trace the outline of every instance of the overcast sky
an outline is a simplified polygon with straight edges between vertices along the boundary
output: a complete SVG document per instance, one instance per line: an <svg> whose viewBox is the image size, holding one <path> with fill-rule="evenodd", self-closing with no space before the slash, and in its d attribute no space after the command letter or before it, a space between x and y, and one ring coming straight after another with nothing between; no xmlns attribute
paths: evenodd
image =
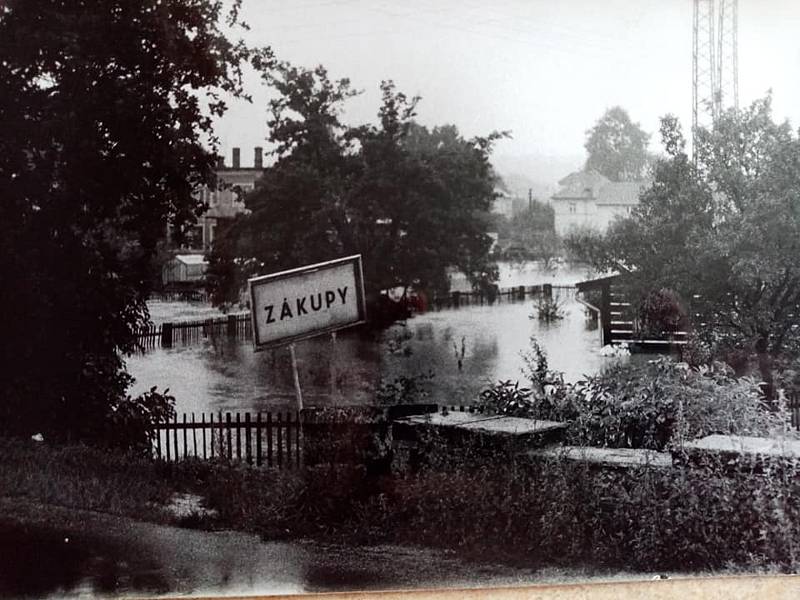
<svg viewBox="0 0 800 600"><path fill-rule="evenodd" d="M348 102L346 122L374 121L379 101L379 81L392 78L402 92L421 95L418 120L425 125L453 123L467 136L510 129L514 139L499 143L495 154L509 165L522 165L532 155L576 160L582 156L585 133L609 106L621 105L652 135L652 149L658 149L658 118L669 111L679 116L687 132L691 124L692 80L692 0L405 0L244 0L244 18L252 27L246 38L250 43L271 45L278 58L308 67L323 63L333 77L347 77L365 94ZM740 104L745 104L773 89L775 117L788 118L796 128L800 122L800 0L739 0L739 76ZM267 91L253 77L250 87L254 100L252 105L236 102L217 129L227 158L233 146L243 147L243 164L252 164L252 146L265 145ZM567 173L553 173L554 180Z"/></svg>

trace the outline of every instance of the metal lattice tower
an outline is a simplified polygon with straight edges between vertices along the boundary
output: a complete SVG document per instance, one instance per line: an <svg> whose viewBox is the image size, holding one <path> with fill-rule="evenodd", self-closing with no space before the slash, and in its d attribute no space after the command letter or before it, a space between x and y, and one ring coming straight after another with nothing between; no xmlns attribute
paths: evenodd
<svg viewBox="0 0 800 600"><path fill-rule="evenodd" d="M693 25L693 133L700 127L708 127L728 107L738 108L738 0L694 0Z"/></svg>

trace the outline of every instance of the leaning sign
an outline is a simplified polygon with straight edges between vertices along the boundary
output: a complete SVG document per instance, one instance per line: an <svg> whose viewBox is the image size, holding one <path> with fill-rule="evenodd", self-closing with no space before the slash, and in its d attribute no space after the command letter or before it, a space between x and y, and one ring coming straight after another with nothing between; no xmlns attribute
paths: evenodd
<svg viewBox="0 0 800 600"><path fill-rule="evenodd" d="M361 255L356 255L335 260L254 278L249 280L254 346L258 350L284 345L321 334L328 333L365 322L366 318Z"/></svg>

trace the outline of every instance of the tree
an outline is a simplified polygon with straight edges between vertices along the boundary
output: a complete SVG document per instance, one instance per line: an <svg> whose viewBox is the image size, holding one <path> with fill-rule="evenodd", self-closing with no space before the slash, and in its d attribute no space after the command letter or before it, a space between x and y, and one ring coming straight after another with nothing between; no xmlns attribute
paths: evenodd
<svg viewBox="0 0 800 600"><path fill-rule="evenodd" d="M710 128L697 131L697 168L684 152L685 144L676 120L670 116L662 121L662 136L668 157L656 164L654 184L642 194L639 206L631 218L616 222L605 236L583 246L595 248L594 264L599 267L627 273L626 278L641 299L652 290L674 289L694 316L694 326L723 353L755 353L762 377L771 393L773 358L800 356L800 332L796 326L800 293L800 140L786 123L776 125L771 116L771 98L766 98L741 111L728 110Z"/></svg>
<svg viewBox="0 0 800 600"><path fill-rule="evenodd" d="M198 185L212 182L215 157L205 144L213 142L212 119L226 110L221 93L242 94L239 67L249 57L269 58L269 52L251 53L244 45L231 43L222 33L223 2L215 0L157 0L88 2L48 0L9 0L0 9L0 186L4 192L0 208L0 316L4 340L0 354L4 375L0 380L0 427L24 434L42 430L46 435L91 438L123 400L131 380L124 370L124 356L136 349L135 329L149 320L145 302L154 266L151 260L169 221L178 226L192 220L202 208L192 194ZM236 22L237 1L228 17L230 26Z"/></svg>
<svg viewBox="0 0 800 600"><path fill-rule="evenodd" d="M613 181L634 181L643 179L647 173L648 166L651 160L648 154L649 134L643 131L638 123L633 123L624 108L617 106L608 109L596 124L586 132L587 137L585 146L588 156L585 166L586 170L595 170Z"/></svg>
<svg viewBox="0 0 800 600"><path fill-rule="evenodd" d="M553 260L559 256L561 251L561 241L554 229L554 208L534 199L525 210L512 216L504 228L502 239L506 257L512 260L533 260L542 261L546 268L550 266Z"/></svg>
<svg viewBox="0 0 800 600"><path fill-rule="evenodd" d="M430 130L413 122L418 100L396 91L392 82L383 82L378 125L345 126L338 117L346 100L356 94L346 79L332 81L323 67L308 71L280 62L264 72L266 80L280 95L270 102L269 139L275 146L277 159L245 201L252 212L240 218L231 228L227 241L214 246L211 259L221 273L235 259L252 258L264 273L356 253L363 254L366 293L374 301L380 291L397 286L439 291L448 289L447 267L456 266L477 282L488 273L496 275L487 257L492 239L487 235L494 176L489 160L492 145L501 133L466 141L452 124ZM226 298L224 286L211 289L216 302Z"/></svg>

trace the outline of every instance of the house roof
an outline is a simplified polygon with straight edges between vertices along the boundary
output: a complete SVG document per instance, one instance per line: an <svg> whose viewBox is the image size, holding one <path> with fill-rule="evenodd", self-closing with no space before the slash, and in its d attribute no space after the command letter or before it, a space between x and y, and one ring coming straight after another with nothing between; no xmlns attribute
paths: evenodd
<svg viewBox="0 0 800 600"><path fill-rule="evenodd" d="M568 199L596 197L598 189L610 181L595 170L573 172L558 182L561 187L556 194L551 197L554 199ZM590 193L587 196L587 189Z"/></svg>
<svg viewBox="0 0 800 600"><path fill-rule="evenodd" d="M647 181L623 182L613 182L595 170L574 172L559 181L561 189L551 197L555 200L566 199L572 200L579 199L587 199L594 200L597 205L638 205L640 191L647 185Z"/></svg>
<svg viewBox="0 0 800 600"><path fill-rule="evenodd" d="M589 290L602 288L604 285L616 282L621 276L618 272L613 274L593 279L577 282L576 285L577 290L582 292Z"/></svg>
<svg viewBox="0 0 800 600"><path fill-rule="evenodd" d="M200 254L178 254L180 255L175 255L175 259L187 265L188 266L203 265L207 264L204 255Z"/></svg>
<svg viewBox="0 0 800 600"><path fill-rule="evenodd" d="M646 186L646 182L609 182L600 188L596 203L599 205L635 205L639 203L639 195L642 189Z"/></svg>

